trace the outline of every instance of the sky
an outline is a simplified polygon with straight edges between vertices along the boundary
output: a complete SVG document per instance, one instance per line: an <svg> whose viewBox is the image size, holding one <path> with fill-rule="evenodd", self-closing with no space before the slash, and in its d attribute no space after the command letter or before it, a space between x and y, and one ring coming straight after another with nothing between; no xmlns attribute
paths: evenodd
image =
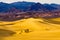
<svg viewBox="0 0 60 40"><path fill-rule="evenodd" d="M53 3L60 4L60 0L0 0L0 2L12 3L13 2L22 1L33 2L39 2L43 4L46 3L50 3L48 4Z"/></svg>

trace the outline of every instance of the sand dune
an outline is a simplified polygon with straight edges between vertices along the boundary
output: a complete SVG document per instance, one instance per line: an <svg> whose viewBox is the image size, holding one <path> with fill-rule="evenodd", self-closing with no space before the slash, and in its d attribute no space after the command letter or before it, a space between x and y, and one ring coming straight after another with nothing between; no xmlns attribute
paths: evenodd
<svg viewBox="0 0 60 40"><path fill-rule="evenodd" d="M53 19L44 19L44 18L28 18L28 19L22 19L22 20L13 21L13 22L5 22L5 21L0 21L0 29L2 29L2 30L9 30L9 32L8 33L4 31L2 31L0 30L0 32L2 32L0 33L1 35L0 35L0 40L60 40L60 18L53 18ZM5 35L4 37L3 35ZM8 34L6 35L6 34ZM2 34L1 33L2 33ZM2 36L2 37L1 37Z"/></svg>

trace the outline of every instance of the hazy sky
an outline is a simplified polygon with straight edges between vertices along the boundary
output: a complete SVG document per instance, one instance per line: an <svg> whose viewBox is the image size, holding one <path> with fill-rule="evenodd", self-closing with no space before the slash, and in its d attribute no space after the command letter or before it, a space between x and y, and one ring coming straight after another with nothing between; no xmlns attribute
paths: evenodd
<svg viewBox="0 0 60 40"><path fill-rule="evenodd" d="M60 0L0 0L0 2L12 3L12 2L23 1L34 2L46 3L55 3L60 4Z"/></svg>

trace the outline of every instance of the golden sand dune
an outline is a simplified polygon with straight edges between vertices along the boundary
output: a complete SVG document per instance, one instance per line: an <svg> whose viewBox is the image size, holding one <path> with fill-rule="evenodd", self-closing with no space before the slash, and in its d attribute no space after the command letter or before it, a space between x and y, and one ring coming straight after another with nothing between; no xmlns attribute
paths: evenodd
<svg viewBox="0 0 60 40"><path fill-rule="evenodd" d="M11 22L6 22L0 21L0 30L1 28L0 33L0 40L60 40L60 18L47 19L41 18L27 18L29 19L24 19ZM4 32L4 30L5 30L5 31ZM8 31L9 31L9 32L8 33Z"/></svg>

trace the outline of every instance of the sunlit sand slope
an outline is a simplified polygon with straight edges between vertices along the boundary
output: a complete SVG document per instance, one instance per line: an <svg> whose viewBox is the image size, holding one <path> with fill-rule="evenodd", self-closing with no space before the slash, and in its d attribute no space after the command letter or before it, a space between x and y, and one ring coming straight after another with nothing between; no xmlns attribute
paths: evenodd
<svg viewBox="0 0 60 40"><path fill-rule="evenodd" d="M11 22L6 22L0 21L0 40L60 40L60 18L47 19L41 18L27 18L29 19L24 19ZM9 32L8 33L8 31L9 31Z"/></svg>

